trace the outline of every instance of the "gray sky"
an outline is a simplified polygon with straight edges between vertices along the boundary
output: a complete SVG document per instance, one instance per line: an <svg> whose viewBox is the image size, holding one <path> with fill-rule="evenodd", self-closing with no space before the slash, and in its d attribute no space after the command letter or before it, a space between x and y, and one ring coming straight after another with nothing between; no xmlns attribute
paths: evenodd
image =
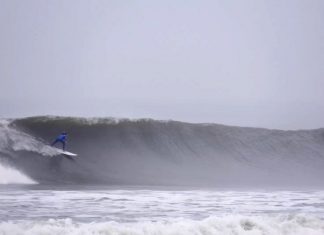
<svg viewBox="0 0 324 235"><path fill-rule="evenodd" d="M47 114L75 116L110 116L135 118L148 117L159 119L172 119L193 122L212 122L232 125L292 129L324 127L324 1L320 0L275 0L233 1L229 0L193 1L174 0L148 1L111 1L19 0L0 0L0 117L16 117Z"/></svg>

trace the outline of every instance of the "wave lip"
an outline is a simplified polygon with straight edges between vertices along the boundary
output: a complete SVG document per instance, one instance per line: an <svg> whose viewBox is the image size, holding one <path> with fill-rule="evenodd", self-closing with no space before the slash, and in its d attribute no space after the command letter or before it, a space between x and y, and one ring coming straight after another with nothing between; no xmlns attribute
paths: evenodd
<svg viewBox="0 0 324 235"><path fill-rule="evenodd" d="M61 219L59 220L51 219L47 221L39 222L34 221L4 222L0 223L0 233L4 235L15 234L46 234L50 235L67 234L100 234L147 235L155 234L166 235L198 235L202 234L223 235L244 235L248 234L259 235L324 235L324 221L319 218L307 215L296 215L266 216L251 216L229 215L221 217L210 217L199 221L184 219L177 219L172 221L154 222L120 223L112 221L107 222L77 223L70 219Z"/></svg>

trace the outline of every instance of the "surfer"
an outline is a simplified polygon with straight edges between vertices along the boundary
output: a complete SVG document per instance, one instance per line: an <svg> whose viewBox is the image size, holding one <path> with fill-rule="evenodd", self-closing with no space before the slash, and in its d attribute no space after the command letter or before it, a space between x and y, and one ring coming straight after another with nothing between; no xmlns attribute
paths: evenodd
<svg viewBox="0 0 324 235"><path fill-rule="evenodd" d="M51 146L53 146L57 143L59 142L62 143L63 149L64 152L65 150L66 143L67 137L67 133L65 132L63 132L58 136L57 137L54 142L53 142Z"/></svg>

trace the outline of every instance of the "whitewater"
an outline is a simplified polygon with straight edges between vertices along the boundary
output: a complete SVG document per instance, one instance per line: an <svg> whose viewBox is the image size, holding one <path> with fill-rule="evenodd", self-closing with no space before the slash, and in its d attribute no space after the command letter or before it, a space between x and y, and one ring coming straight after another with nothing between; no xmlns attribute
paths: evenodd
<svg viewBox="0 0 324 235"><path fill-rule="evenodd" d="M0 234L107 234L203 234L226 234L230 235L239 234L268 235L272 234L277 235L324 235L324 191L260 191L256 192L246 191L198 190L152 189L130 188L125 189L88 187L83 188L73 187L68 188L31 186L28 188L8 188L0 190L0 198L1 202L0 209Z"/></svg>
<svg viewBox="0 0 324 235"><path fill-rule="evenodd" d="M148 119L83 118L46 116L17 119L4 119L0 121L0 235L41 234L112 234L135 235L146 234L173 235L177 234L196 235L324 235L324 129L289 131L227 126L216 124L195 124L172 121L159 121ZM73 160L66 158L48 144L62 131L67 131L69 135L68 150L78 153L79 157Z"/></svg>

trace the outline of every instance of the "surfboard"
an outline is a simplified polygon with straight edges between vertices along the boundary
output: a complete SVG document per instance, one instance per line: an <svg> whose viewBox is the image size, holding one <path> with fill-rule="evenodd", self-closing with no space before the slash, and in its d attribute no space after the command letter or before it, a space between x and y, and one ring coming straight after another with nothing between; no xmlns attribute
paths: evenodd
<svg viewBox="0 0 324 235"><path fill-rule="evenodd" d="M69 156L79 156L77 154L66 151L63 151L62 154Z"/></svg>
<svg viewBox="0 0 324 235"><path fill-rule="evenodd" d="M64 155L74 157L75 156L79 156L76 154L71 152L65 151L58 149L59 152Z"/></svg>

